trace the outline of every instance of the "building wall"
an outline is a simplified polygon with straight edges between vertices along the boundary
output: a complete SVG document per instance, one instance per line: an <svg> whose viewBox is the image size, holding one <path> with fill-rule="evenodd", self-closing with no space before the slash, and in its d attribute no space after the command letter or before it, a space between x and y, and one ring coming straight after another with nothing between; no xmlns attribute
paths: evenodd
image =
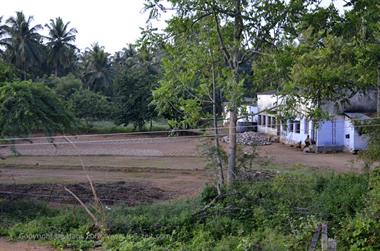
<svg viewBox="0 0 380 251"><path fill-rule="evenodd" d="M259 113L258 118L258 132L267 134L272 135L277 135L277 120L274 126L272 126L273 118L275 121L275 115L270 113L264 110L270 109L276 105L277 105L277 96L273 94L259 94L257 97L257 108Z"/></svg>
<svg viewBox="0 0 380 251"><path fill-rule="evenodd" d="M345 120L345 133L344 137L345 143L345 150L352 152L360 150L364 150L367 149L368 144L368 140L367 136L363 135L360 135L358 131L354 126L350 118L346 117Z"/></svg>
<svg viewBox="0 0 380 251"><path fill-rule="evenodd" d="M300 141L303 145L307 136L311 137L312 123L313 122L309 121L305 118L301 118L297 117L294 121L286 121L286 126L283 124L281 124L281 136L280 141L286 144L298 144ZM298 123L299 125L299 133L296 129Z"/></svg>
<svg viewBox="0 0 380 251"><path fill-rule="evenodd" d="M344 146L346 150L350 151L354 151L354 128L352 123L351 122L350 118L346 117L345 120L344 137Z"/></svg>
<svg viewBox="0 0 380 251"><path fill-rule="evenodd" d="M344 139L345 122L343 116L335 116L335 118L331 120L320 122L318 126L318 134L316 143L318 148L323 149L323 148L330 149L343 150L345 142Z"/></svg>
<svg viewBox="0 0 380 251"><path fill-rule="evenodd" d="M258 110L257 106L249 105L243 105L238 109L239 113L238 117L242 116L243 112L248 114L246 117L238 119L238 122L257 122L257 114ZM227 106L225 106L224 109L224 116L223 122L224 124L228 124L229 123L230 113L231 112L227 111ZM253 115L248 115L251 114Z"/></svg>
<svg viewBox="0 0 380 251"><path fill-rule="evenodd" d="M260 113L262 114L258 115L258 125L257 123L258 132L267 134L272 135L277 135L277 124L276 117L272 114L264 113Z"/></svg>

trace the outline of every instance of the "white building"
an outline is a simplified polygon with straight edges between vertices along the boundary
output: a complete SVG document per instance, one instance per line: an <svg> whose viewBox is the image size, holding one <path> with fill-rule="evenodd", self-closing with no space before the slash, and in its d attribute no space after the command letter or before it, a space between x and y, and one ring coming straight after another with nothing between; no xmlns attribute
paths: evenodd
<svg viewBox="0 0 380 251"><path fill-rule="evenodd" d="M258 109L256 104L256 100L255 100L251 98L244 98L242 104L238 109L238 118L237 122L244 123L246 122L251 123L256 123L258 118ZM228 110L228 102L227 102L225 103L224 104L224 117L223 115L224 120L224 124L228 124L229 123L230 113Z"/></svg>
<svg viewBox="0 0 380 251"><path fill-rule="evenodd" d="M279 96L274 91L259 93L257 97L258 119L258 132L267 134L277 136L280 141L286 144L303 144L308 135L313 140L318 151L326 151L335 150L340 151L344 150L354 152L367 148L367 139L365 135L361 135L358 129L354 126L354 121L369 119L365 113L370 113L376 111L376 92L371 91L366 94L361 93L357 94L350 98L350 104L342 105L344 106L329 102L322 106L323 110L329 114L330 119L322 121L312 121L308 120L302 111L305 110L305 105L300 105L299 111L293 120L281 121L278 119L279 115L276 108L284 100Z"/></svg>

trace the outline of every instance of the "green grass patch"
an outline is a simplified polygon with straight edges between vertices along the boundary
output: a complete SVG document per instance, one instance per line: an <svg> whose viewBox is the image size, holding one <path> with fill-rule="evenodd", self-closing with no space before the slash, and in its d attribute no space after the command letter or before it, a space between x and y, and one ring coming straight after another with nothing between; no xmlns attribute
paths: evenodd
<svg viewBox="0 0 380 251"><path fill-rule="evenodd" d="M96 134L97 133L101 134L118 133L125 133L134 132L136 131L133 125L124 126L122 125L118 125L111 121L91 121L89 122L83 122L81 126L79 127L79 131L82 133L92 133ZM166 120L157 120L152 122L152 128L150 128L150 123L146 123L143 132L148 131L164 131L169 130L169 127Z"/></svg>

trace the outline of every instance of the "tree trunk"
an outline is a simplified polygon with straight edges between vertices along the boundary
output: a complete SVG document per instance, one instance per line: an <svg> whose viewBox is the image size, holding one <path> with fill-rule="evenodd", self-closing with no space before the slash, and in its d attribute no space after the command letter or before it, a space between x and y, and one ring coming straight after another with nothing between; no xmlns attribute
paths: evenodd
<svg viewBox="0 0 380 251"><path fill-rule="evenodd" d="M228 150L229 148L228 161L227 182L229 186L233 185L236 177L236 132L237 112L236 105L233 105L233 107L230 111L229 133L229 143Z"/></svg>
<svg viewBox="0 0 380 251"><path fill-rule="evenodd" d="M215 75L214 62L212 62L211 70L212 72L212 95L213 101L212 99L213 107L213 119L214 131L215 137L214 135L214 140L216 155L216 161L218 166L219 172L219 177L218 184L219 188L218 191L220 191L220 188L224 186L224 179L223 166L220 153L219 138L218 125L217 121L216 102L216 90Z"/></svg>
<svg viewBox="0 0 380 251"><path fill-rule="evenodd" d="M233 185L234 181L235 181L237 172L236 167L236 152L237 148L236 141L236 128L238 112L237 105L238 97L238 93L232 93L232 99L230 113L229 138L229 148L227 181L229 186ZM244 26L241 13L241 0L235 0L234 35L235 48L234 48L230 57L230 67L233 72L234 76L235 85L239 85L240 78L239 69L240 60L239 59L240 49L242 37L242 34Z"/></svg>
<svg viewBox="0 0 380 251"><path fill-rule="evenodd" d="M242 39L242 34L244 27L242 16L241 0L235 0L234 19L234 48L228 50L223 38L222 32L221 32L219 20L215 5L212 6L218 39L220 43L222 52L227 63L231 71L233 72L235 84L238 85L240 77L238 71L240 63L239 59ZM228 161L227 182L228 186L232 186L235 180L236 176L236 129L237 115L238 93L231 93L232 95L230 102L231 107L230 108L229 136L228 157Z"/></svg>
<svg viewBox="0 0 380 251"><path fill-rule="evenodd" d="M377 74L377 115L379 118L380 114L380 62L378 63Z"/></svg>

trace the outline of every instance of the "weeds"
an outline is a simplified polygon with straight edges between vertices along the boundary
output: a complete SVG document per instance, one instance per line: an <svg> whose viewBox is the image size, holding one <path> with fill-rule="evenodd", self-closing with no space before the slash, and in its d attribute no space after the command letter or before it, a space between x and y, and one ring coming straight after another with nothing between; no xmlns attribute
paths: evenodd
<svg viewBox="0 0 380 251"><path fill-rule="evenodd" d="M329 225L329 234L338 240L338 249L347 250L351 247L359 247L355 250L366 250L380 239L380 233L376 230L380 225L376 218L370 218L362 213L367 204L367 196L369 192L367 175L348 174L342 175L304 175L278 174L273 178L259 181L241 182L231 190L222 192L227 196L219 196L214 186L207 187L199 198L185 201L179 201L135 207L117 207L107 211L105 217L109 234L100 241L96 238L96 232L87 214L79 208L49 209L46 205L29 203L13 204L13 210L8 210L6 214L8 228L3 228L1 234L13 239L36 239L43 240L48 235L50 243L59 248L85 249L101 245L107 250L305 250L310 243L312 235L318 223L324 222ZM10 202L2 202L3 208ZM33 214L27 214L28 210L32 210ZM25 218L18 217L25 213Z"/></svg>

